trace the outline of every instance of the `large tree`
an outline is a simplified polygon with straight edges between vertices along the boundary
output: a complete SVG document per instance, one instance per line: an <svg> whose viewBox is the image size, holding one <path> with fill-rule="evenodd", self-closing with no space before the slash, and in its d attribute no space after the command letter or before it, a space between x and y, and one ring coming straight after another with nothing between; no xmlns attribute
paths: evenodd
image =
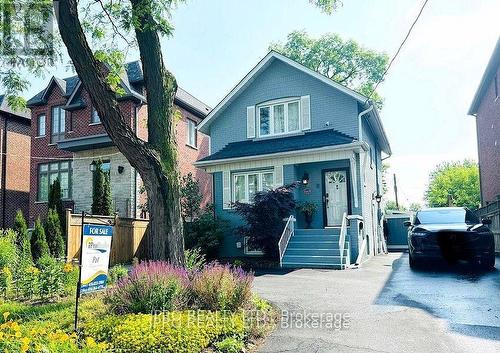
<svg viewBox="0 0 500 353"><path fill-rule="evenodd" d="M477 209L480 205L479 170L477 164L472 161L466 160L462 162L445 162L437 165L430 175L429 182L425 195L426 203L431 207L460 206L468 207L472 209Z"/></svg>
<svg viewBox="0 0 500 353"><path fill-rule="evenodd" d="M149 234L145 246L147 257L153 259L168 259L175 264L182 264L184 259L177 152L174 133L175 114L173 103L177 88L175 77L164 66L160 37L172 35L173 28L170 20L172 8L185 0L61 0L53 2L60 35L72 63L83 85L87 90L109 136L120 151L140 174L148 196L148 208L150 216ZM38 75L47 67L53 65L61 55L56 38L43 26L26 25L19 30L19 26L13 26L11 19L17 16L21 21L24 14L14 8L15 0L5 0L3 11L10 16L0 18L1 27L13 32L17 29L23 35L35 35L37 41L42 44L40 54L21 61L10 41L6 41L8 51L3 50L2 64L8 68L0 72L0 83L7 91L9 103L13 106L22 106L24 102L17 93L26 89L30 82L16 70L21 66ZM118 99L122 91L120 84L125 56L130 48L138 49L142 64L147 95L148 129L148 142L139 139L125 120L118 106ZM43 24L50 12L46 6L51 0L28 0L22 4L34 18ZM327 14L333 12L339 4L340 0L308 0ZM0 42L0 46L6 47L4 42Z"/></svg>
<svg viewBox="0 0 500 353"><path fill-rule="evenodd" d="M361 93L375 101L380 109L383 100L374 90L377 83L381 81L388 64L388 57L385 53L381 53L365 48L353 40L345 40L336 34L326 34L316 38L310 37L306 31L294 31L289 34L285 43L273 43L270 48L279 52L313 70L335 81Z"/></svg>

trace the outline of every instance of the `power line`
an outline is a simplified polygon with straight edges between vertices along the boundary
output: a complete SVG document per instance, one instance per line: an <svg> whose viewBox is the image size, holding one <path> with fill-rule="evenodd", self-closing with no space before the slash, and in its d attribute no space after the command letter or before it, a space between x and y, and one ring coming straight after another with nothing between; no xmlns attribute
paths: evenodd
<svg viewBox="0 0 500 353"><path fill-rule="evenodd" d="M376 84L374 88L368 97L366 102L365 103L370 99L375 92L381 82L384 80L385 76L389 70L395 60L399 54L402 48L406 42L410 35L414 27L418 21L421 15L429 0L425 0L417 16L410 27L404 39L400 45L397 51L393 57L390 61L386 69L383 73L381 78L380 79Z"/></svg>
<svg viewBox="0 0 500 353"><path fill-rule="evenodd" d="M71 157L50 157L32 156L17 154L6 152L1 152L0 155L5 155L9 157L14 157L29 158L35 160L46 160L48 161L52 160L56 161L58 160L62 161L71 160L81 160L100 159L117 155L121 154L121 152L118 152L107 154L97 156L79 157L74 157L74 153Z"/></svg>

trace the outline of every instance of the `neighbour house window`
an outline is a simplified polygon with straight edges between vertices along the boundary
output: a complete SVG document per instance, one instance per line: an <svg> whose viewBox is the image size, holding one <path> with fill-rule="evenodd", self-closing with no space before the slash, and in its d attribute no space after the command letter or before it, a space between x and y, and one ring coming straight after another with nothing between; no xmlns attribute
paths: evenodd
<svg viewBox="0 0 500 353"><path fill-rule="evenodd" d="M62 109L60 105L56 107L52 107L52 111L51 120L52 118L51 127L52 127L51 132L51 143L55 143L64 139L65 127L65 110Z"/></svg>
<svg viewBox="0 0 500 353"><path fill-rule="evenodd" d="M187 145L194 147L197 147L197 136L196 123L193 121L189 119L187 119Z"/></svg>
<svg viewBox="0 0 500 353"><path fill-rule="evenodd" d="M91 117L91 122L92 124L96 124L101 122L101 120L97 111L93 108L92 110Z"/></svg>
<svg viewBox="0 0 500 353"><path fill-rule="evenodd" d="M298 98L293 100L276 102L269 104L263 104L258 107L258 122L259 126L258 130L261 137L266 136L284 134L299 131L300 127L299 118L299 102Z"/></svg>
<svg viewBox="0 0 500 353"><path fill-rule="evenodd" d="M38 127L37 136L45 136L46 132L46 115L44 114L38 116Z"/></svg>
<svg viewBox="0 0 500 353"><path fill-rule="evenodd" d="M233 201L243 202L247 203L252 202L253 198L257 192L262 191L268 190L272 188L274 183L274 173L271 171L255 171L251 172L243 173L238 173L233 175Z"/></svg>
<svg viewBox="0 0 500 353"><path fill-rule="evenodd" d="M72 161L63 161L63 162L59 162L39 164L38 169L38 201L48 201L49 186L57 179L59 179L63 199L67 199L71 198Z"/></svg>

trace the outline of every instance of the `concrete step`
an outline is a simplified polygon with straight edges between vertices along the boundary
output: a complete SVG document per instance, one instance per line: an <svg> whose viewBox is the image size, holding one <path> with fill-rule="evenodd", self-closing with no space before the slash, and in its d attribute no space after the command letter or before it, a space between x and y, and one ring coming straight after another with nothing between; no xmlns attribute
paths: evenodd
<svg viewBox="0 0 500 353"><path fill-rule="evenodd" d="M303 256L305 255L290 255L286 253L283 258L283 262L300 263L308 263L331 264L341 264L340 256L332 256L316 255L308 256L310 255ZM345 262L345 258L343 258L343 262Z"/></svg>
<svg viewBox="0 0 500 353"><path fill-rule="evenodd" d="M295 231L295 235L339 235L340 233L340 228L332 228L312 229L297 229L297 228L293 231Z"/></svg>
<svg viewBox="0 0 500 353"><path fill-rule="evenodd" d="M287 248L285 255L313 256L340 256L340 249L336 249L312 248ZM344 256L348 255L347 254L347 249L345 249L344 252Z"/></svg>
<svg viewBox="0 0 500 353"><path fill-rule="evenodd" d="M342 268L344 267L339 264L309 263L301 263L287 262L283 262L282 265L283 268L295 269L306 268L330 269L339 269L337 270L344 269Z"/></svg>
<svg viewBox="0 0 500 353"><path fill-rule="evenodd" d="M339 240L339 235L330 235L314 234L306 235L298 234L300 235L294 234L290 240L290 241L294 240L303 241L334 241L338 242Z"/></svg>

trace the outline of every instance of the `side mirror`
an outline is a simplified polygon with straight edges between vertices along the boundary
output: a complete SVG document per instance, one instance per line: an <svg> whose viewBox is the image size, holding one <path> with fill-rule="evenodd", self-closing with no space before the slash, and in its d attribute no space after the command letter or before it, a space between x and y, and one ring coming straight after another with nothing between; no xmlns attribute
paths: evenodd
<svg viewBox="0 0 500 353"><path fill-rule="evenodd" d="M412 225L411 221L406 221L403 223L405 227L410 227Z"/></svg>
<svg viewBox="0 0 500 353"><path fill-rule="evenodd" d="M484 218L486 219L482 219L481 223L485 225L490 225L492 224L492 220L490 219Z"/></svg>

